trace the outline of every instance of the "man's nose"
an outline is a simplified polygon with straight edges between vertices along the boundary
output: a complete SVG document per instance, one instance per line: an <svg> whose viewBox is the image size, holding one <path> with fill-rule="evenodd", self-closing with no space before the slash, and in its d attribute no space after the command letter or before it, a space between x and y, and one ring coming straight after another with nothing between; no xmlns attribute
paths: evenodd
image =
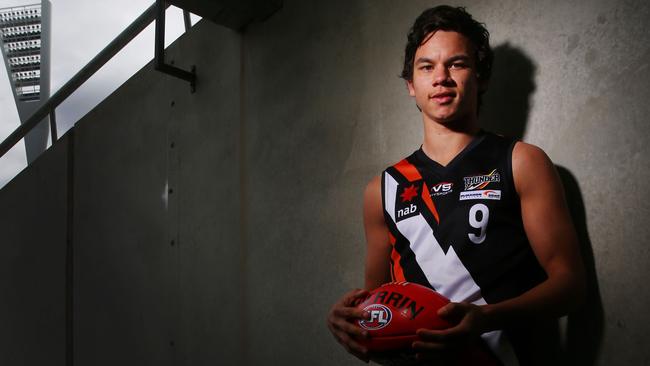
<svg viewBox="0 0 650 366"><path fill-rule="evenodd" d="M444 85L448 85L450 76L448 68L443 66L439 66L434 69L433 80L433 86Z"/></svg>

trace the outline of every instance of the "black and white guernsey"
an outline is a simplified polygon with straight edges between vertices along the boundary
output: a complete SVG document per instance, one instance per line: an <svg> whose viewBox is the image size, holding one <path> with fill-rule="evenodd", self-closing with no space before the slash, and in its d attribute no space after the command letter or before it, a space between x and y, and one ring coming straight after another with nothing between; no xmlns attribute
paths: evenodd
<svg viewBox="0 0 650 366"><path fill-rule="evenodd" d="M512 152L516 141L482 131L447 165L443 166L432 160L420 149L398 163L386 169L382 175L382 195L384 212L393 249L391 255L391 274L394 281L408 281L428 286L455 302L467 301L476 304L496 303L519 295L543 281L546 277L531 248L523 227L519 197L515 189L512 171ZM505 365L517 364L516 342L509 343L501 330L483 334L483 339Z"/></svg>

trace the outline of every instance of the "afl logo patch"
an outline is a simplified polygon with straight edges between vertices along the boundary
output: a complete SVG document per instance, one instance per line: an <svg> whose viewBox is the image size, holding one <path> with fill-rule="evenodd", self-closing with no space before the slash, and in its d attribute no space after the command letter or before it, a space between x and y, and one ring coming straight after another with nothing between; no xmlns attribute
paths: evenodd
<svg viewBox="0 0 650 366"><path fill-rule="evenodd" d="M390 309L384 305L378 304L371 304L363 309L369 313L370 313L370 320L360 320L359 325L364 328L370 330L376 330L381 329L387 326L390 322L392 318L392 314Z"/></svg>

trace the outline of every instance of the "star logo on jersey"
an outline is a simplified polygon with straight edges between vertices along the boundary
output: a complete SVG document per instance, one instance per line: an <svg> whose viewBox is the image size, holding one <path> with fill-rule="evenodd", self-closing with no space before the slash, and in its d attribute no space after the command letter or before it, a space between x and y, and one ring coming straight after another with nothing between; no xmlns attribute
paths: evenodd
<svg viewBox="0 0 650 366"><path fill-rule="evenodd" d="M418 195L418 191L417 187L413 184L409 187L406 187L403 192L400 196L402 199L402 203L406 202L410 202L412 199Z"/></svg>
<svg viewBox="0 0 650 366"><path fill-rule="evenodd" d="M396 222L418 215L419 215L418 200L414 199L419 195L419 189L422 183L419 181L414 183L412 182L406 187L402 186L401 193L399 187L396 194L399 198L396 197L395 202L395 207L394 216Z"/></svg>

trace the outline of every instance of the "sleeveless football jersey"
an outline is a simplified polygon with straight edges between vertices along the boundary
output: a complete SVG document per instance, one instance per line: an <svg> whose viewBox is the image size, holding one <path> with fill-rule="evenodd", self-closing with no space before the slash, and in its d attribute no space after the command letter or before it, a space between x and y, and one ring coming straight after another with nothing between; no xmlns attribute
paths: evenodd
<svg viewBox="0 0 650 366"><path fill-rule="evenodd" d="M427 157L421 148L400 162L386 169L382 175L382 192L384 213L393 249L391 255L391 275L394 281L409 281L428 286L455 302L465 301L477 304L496 303L519 295L543 281L546 275L533 253L523 227L519 198L514 187L511 159L515 141L491 133L481 132L445 167ZM483 339L505 364L517 364L512 345L506 341L501 331L485 333Z"/></svg>

